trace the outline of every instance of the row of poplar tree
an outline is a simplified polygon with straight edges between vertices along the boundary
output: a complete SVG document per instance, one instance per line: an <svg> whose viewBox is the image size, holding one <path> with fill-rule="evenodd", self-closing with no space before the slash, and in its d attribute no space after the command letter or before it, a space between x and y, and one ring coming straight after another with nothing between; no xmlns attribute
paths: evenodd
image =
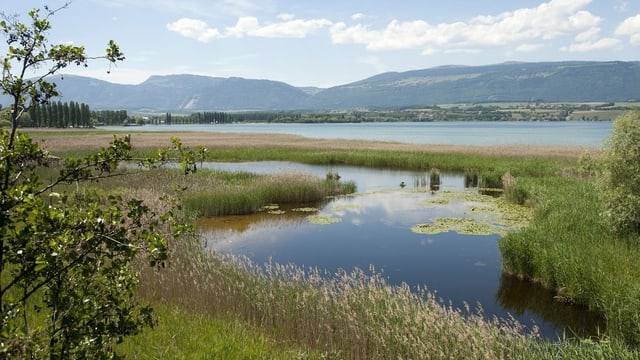
<svg viewBox="0 0 640 360"><path fill-rule="evenodd" d="M91 126L91 112L88 104L72 102L51 102L47 104L32 106L29 111L29 119L32 127L53 127L57 128L80 127L87 127Z"/></svg>
<svg viewBox="0 0 640 360"><path fill-rule="evenodd" d="M87 104L72 101L70 102L51 102L47 104L32 106L29 111L28 117L24 117L21 121L21 126L34 127L68 128L71 127L89 127L100 124L107 125L122 125L128 118L127 110L111 110L91 111Z"/></svg>

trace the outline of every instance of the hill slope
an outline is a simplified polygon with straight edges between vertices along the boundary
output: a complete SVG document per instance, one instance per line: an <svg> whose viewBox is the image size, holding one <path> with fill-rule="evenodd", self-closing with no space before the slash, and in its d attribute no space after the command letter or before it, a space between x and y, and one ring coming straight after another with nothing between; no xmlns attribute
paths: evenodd
<svg viewBox="0 0 640 360"><path fill-rule="evenodd" d="M397 73L385 73L357 82L328 89L307 100L306 107L322 109L343 108L399 107L406 106L469 102L508 101L529 101L533 100L574 102L587 101L626 101L640 98L640 62L561 62L559 63L514 63L473 67L443 67Z"/></svg>
<svg viewBox="0 0 640 360"><path fill-rule="evenodd" d="M66 75L63 80L56 83L63 96L63 101L75 101L87 103L93 109L124 109L138 111L165 112L191 112L207 110L229 111L234 110L276 110L283 109L307 99L309 95L305 91L281 82L238 78L223 78L188 75L153 76L139 85L127 85L115 84L90 78Z"/></svg>
<svg viewBox="0 0 640 360"><path fill-rule="evenodd" d="M62 101L75 101L89 104L92 109L124 109L136 112L185 112L208 111L273 110L333 110L375 108L391 108L452 103L511 101L558 101L571 102L640 100L640 62L548 62L544 63L510 63L482 66L449 66L403 72L384 73L356 82L327 89L309 88L297 88L282 82L236 78L224 78L188 75L153 76L141 84L135 85L116 84L85 77L66 75L60 80L53 78L63 96ZM7 104L6 97L1 97L2 104Z"/></svg>

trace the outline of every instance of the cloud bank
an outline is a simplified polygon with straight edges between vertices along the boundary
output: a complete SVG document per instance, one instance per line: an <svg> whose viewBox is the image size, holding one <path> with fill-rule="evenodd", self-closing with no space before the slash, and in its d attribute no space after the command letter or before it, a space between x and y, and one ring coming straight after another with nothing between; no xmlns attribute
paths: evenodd
<svg viewBox="0 0 640 360"><path fill-rule="evenodd" d="M502 48L511 52L531 52L550 45L555 39L564 38L569 43L562 46L557 45L561 51L582 52L614 48L622 43L618 37L628 37L630 44L640 45L640 15L626 19L616 30L613 37L602 36L600 25L604 19L585 9L593 0L552 0L535 7L523 8L494 15L479 16L463 21L433 24L423 20L406 21L392 20L385 26L376 28L363 22L367 17L360 13L352 15L349 23L331 21L327 19L297 19L291 14L280 14L275 22L262 23L255 17L247 16L239 17L235 25L221 30L197 19L183 18L167 25L167 29L188 38L194 39L205 43L220 38L260 37L265 38L302 38L325 31L332 43L343 45L361 45L372 51L417 50L426 55L437 53L464 52L476 52L489 48Z"/></svg>

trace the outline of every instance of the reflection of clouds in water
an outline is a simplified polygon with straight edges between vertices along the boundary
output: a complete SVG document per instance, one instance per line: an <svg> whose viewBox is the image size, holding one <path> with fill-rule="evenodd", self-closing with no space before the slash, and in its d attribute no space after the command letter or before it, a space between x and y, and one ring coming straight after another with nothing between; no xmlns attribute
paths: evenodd
<svg viewBox="0 0 640 360"><path fill-rule="evenodd" d="M292 228L303 222L304 218L299 216L291 217L277 215L265 216L259 216L260 214L253 215L256 220L256 223L250 223L246 226L235 229L224 228L224 225L205 227L200 227L201 232L206 248L218 251L227 251L232 248L238 242L244 242L247 247L259 242L261 245L270 244L275 244L281 237L284 229ZM251 215L244 215L244 217L251 217Z"/></svg>
<svg viewBox="0 0 640 360"><path fill-rule="evenodd" d="M435 241L435 239L431 237L429 237L420 240L420 245L423 246L432 245Z"/></svg>
<svg viewBox="0 0 640 360"><path fill-rule="evenodd" d="M351 224L355 225L356 226L360 226L364 224L365 222L362 218L358 217L351 219Z"/></svg>
<svg viewBox="0 0 640 360"><path fill-rule="evenodd" d="M343 217L349 215L357 215L363 218L375 212L381 212L381 217L377 220L389 226L401 226L425 221L435 217L465 217L468 212L468 204L456 200L440 206L424 206L424 200L437 199L439 195L428 192L419 192L408 190L396 190L384 192L363 193L347 199L341 199L332 203L327 209L332 214Z"/></svg>

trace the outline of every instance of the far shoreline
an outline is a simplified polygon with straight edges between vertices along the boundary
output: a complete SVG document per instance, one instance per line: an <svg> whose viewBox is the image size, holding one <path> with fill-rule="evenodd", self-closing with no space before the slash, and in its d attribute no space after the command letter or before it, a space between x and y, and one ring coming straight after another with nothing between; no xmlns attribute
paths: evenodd
<svg viewBox="0 0 640 360"><path fill-rule="evenodd" d="M201 145L211 150L248 147L255 148L283 148L317 150L377 150L440 153L453 153L530 158L534 157L549 158L574 159L587 152L596 157L601 151L601 147L565 145L462 145L440 144L418 144L386 141L366 140L330 139L310 138L298 135L270 133L196 132L186 131L170 132L132 131L113 131L96 128L74 129L34 128L21 128L20 131L31 135L34 140L42 143L47 150L53 153L95 149L107 146L115 134L122 135L130 134L134 148L144 149L165 147L170 145L172 136L178 137L184 145L191 147Z"/></svg>

